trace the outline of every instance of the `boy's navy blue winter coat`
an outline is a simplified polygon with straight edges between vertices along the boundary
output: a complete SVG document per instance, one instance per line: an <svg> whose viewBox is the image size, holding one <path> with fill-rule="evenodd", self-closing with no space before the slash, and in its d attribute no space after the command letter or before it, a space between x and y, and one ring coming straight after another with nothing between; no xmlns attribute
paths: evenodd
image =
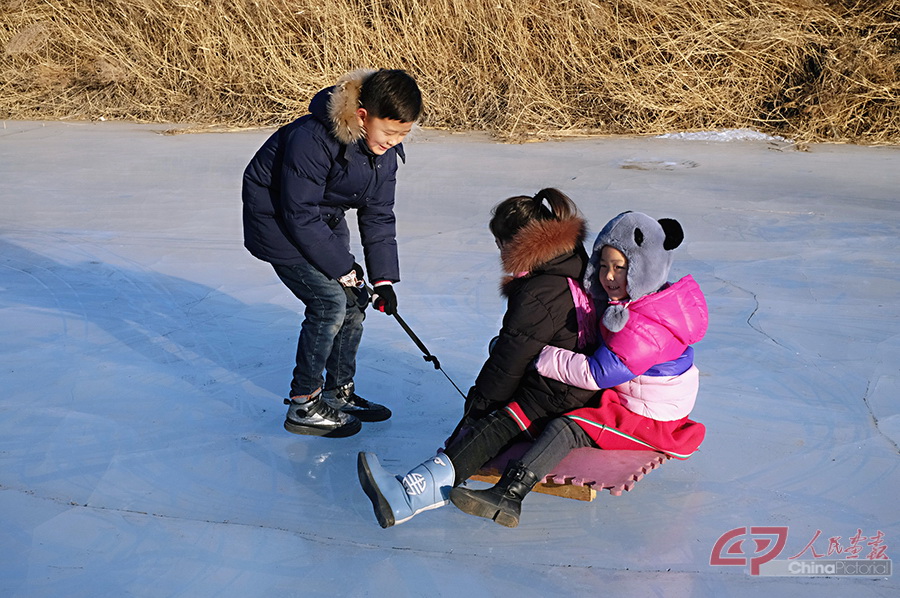
<svg viewBox="0 0 900 598"><path fill-rule="evenodd" d="M245 247L257 258L274 264L291 265L307 261L329 277L336 279L348 273L356 260L350 251L349 232L345 217L346 209L356 209L359 229L369 280L399 281L395 218L393 210L398 156L405 159L401 143L379 156L373 154L366 145L365 134L356 117L360 87L367 71L358 71L349 75L336 86L322 90L311 101L308 114L279 129L259 149L244 172L242 197Z"/></svg>

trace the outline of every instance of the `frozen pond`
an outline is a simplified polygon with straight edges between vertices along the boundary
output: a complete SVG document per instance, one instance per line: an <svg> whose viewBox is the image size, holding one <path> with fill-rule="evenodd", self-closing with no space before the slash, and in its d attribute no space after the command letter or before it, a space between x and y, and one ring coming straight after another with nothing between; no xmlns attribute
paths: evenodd
<svg viewBox="0 0 900 598"><path fill-rule="evenodd" d="M241 247L240 180L243 168L270 131L163 136L164 125L6 122L0 130L0 352L4 391L0 404L0 595L17 597L176 596L506 596L607 594L621 596L898 596L900 576L752 575L749 558L766 553L774 528L787 536L777 561L828 561L900 554L898 511L900 445L900 148L814 145L804 152L776 139L604 138L503 146L479 136L422 131L406 144L408 161L399 174L400 312L463 390L473 382L502 314L499 259L487 226L490 207L506 197L558 186L577 202L590 223L589 241L608 219L627 208L679 220L687 233L672 275L693 274L710 305L710 332L696 347L702 387L693 417L709 428L702 450L689 461L666 463L620 497L602 493L591 503L533 494L525 499L520 527L511 530L447 507L383 531L356 480L356 452L372 451L400 474L434 453L461 414L461 398L390 317L370 311L359 357L358 392L392 408L395 417L343 440L293 436L281 427L301 308L268 267ZM719 552L744 564L710 565L717 539L747 527Z"/></svg>

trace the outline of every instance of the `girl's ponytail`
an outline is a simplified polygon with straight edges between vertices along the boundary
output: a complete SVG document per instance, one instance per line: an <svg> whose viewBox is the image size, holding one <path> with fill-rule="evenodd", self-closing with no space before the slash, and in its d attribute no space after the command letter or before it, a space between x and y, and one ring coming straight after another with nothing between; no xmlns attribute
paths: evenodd
<svg viewBox="0 0 900 598"><path fill-rule="evenodd" d="M578 211L573 201L566 195L557 189L553 188L545 188L532 197L524 196L517 196L506 199L495 207L492 211L492 218L490 222L490 229L495 238L501 243L505 243L511 240L521 228L533 221L554 220L565 220L577 216Z"/></svg>
<svg viewBox="0 0 900 598"><path fill-rule="evenodd" d="M557 189L553 188L545 188L540 191L534 196L534 200L539 208L537 212L541 214L540 220L545 220L549 219L562 220L568 219L574 217L577 213L577 209L573 201L563 193Z"/></svg>

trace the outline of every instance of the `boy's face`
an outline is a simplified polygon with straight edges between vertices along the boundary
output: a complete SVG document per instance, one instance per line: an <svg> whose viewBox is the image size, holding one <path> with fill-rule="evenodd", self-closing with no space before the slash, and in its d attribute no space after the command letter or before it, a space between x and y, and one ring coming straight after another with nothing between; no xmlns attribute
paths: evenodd
<svg viewBox="0 0 900 598"><path fill-rule="evenodd" d="M623 253L612 247L607 245L602 248L599 266L599 279L609 299L619 301L624 300L628 298L627 287L627 278L628 264L627 259Z"/></svg>
<svg viewBox="0 0 900 598"><path fill-rule="evenodd" d="M359 108L356 113L360 124L366 132L366 144L375 155L382 155L391 148L400 143L411 130L413 123L381 118L370 116L364 108Z"/></svg>

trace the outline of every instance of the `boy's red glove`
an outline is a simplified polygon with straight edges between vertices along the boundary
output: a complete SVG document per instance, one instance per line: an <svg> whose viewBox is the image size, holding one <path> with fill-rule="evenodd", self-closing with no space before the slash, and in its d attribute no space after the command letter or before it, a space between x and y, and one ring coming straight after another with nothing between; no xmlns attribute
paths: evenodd
<svg viewBox="0 0 900 598"><path fill-rule="evenodd" d="M392 287L392 283L388 281L376 283L373 290L374 298L373 304L376 309L388 315L394 315L397 311L398 304L396 295Z"/></svg>

